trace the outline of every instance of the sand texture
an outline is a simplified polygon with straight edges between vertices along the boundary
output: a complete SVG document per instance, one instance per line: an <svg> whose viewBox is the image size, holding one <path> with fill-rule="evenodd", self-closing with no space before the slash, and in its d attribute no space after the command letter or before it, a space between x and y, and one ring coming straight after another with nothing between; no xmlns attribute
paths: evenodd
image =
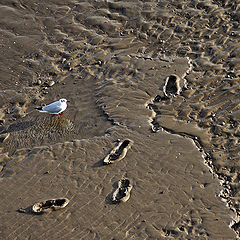
<svg viewBox="0 0 240 240"><path fill-rule="evenodd" d="M8 240L15 239L101 239L105 240L154 239L238 239L240 232L239 211L239 185L240 87L240 62L239 1L190 1L117 1L31 0L1 0L0 5L0 73L0 202L0 238ZM50 103L61 98L71 100L61 118L34 110L38 106ZM27 210L37 203L45 204L47 199L67 199L64 208L52 206L51 210L38 214ZM129 180L129 186L120 185L121 179Z"/></svg>

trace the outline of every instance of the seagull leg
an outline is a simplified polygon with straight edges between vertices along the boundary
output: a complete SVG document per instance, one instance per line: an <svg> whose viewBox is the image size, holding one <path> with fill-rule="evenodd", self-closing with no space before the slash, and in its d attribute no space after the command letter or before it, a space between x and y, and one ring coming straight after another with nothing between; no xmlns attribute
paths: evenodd
<svg viewBox="0 0 240 240"><path fill-rule="evenodd" d="M58 114L58 119L61 119L61 113Z"/></svg>

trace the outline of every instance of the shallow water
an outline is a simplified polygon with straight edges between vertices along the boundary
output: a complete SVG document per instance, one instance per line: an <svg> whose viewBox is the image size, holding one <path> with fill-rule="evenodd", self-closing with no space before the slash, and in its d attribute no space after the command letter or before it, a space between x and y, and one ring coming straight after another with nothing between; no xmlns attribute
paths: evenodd
<svg viewBox="0 0 240 240"><path fill-rule="evenodd" d="M60 1L9 1L1 1L0 7L1 65L0 100L1 134L10 134L6 140L2 136L1 174L1 235L6 239L24 239L30 237L37 239L136 239L172 237L176 239L234 239L238 226L239 205L238 201L239 129L239 18L237 1L148 1ZM15 212L21 207L27 207L41 200L66 196L71 201L65 209L47 215L37 216ZM109 166L102 166L102 160L109 152L117 139L132 139L134 143L124 159ZM107 201L115 183L123 177L128 177L133 184L130 200L114 206ZM36 112L34 107L51 102L63 97L71 101L62 119ZM179 76L179 84L166 94L166 79L173 74Z"/></svg>

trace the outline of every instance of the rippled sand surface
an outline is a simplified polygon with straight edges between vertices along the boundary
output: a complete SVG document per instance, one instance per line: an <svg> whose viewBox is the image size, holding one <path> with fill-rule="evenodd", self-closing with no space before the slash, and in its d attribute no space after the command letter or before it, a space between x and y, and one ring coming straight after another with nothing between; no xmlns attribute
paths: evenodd
<svg viewBox="0 0 240 240"><path fill-rule="evenodd" d="M1 0L0 5L0 69L1 73L0 88L0 186L1 190L0 219L0 233L2 239L236 239L239 234L239 122L240 110L239 97L240 55L239 35L239 1L70 1L33 1ZM18 212L19 208L27 208L39 201L67 197L71 202L63 209L40 215ZM119 140L129 139L134 142L123 160L103 166L103 160ZM48 104L63 97L71 101L60 120L57 116L39 113L33 109L42 104ZM112 204L110 199L117 183L121 178L128 178L133 186L129 201Z"/></svg>

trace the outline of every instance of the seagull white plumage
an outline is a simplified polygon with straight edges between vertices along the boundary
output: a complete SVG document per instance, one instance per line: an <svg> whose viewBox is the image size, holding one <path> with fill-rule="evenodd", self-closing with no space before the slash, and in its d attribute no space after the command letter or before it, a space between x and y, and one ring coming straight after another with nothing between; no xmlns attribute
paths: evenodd
<svg viewBox="0 0 240 240"><path fill-rule="evenodd" d="M51 114L57 114L59 119L60 118L62 117L60 117L63 113L63 111L65 111L67 107L67 102L69 101L65 99L61 99L48 105L42 107L38 107L36 108L39 112L43 112Z"/></svg>

